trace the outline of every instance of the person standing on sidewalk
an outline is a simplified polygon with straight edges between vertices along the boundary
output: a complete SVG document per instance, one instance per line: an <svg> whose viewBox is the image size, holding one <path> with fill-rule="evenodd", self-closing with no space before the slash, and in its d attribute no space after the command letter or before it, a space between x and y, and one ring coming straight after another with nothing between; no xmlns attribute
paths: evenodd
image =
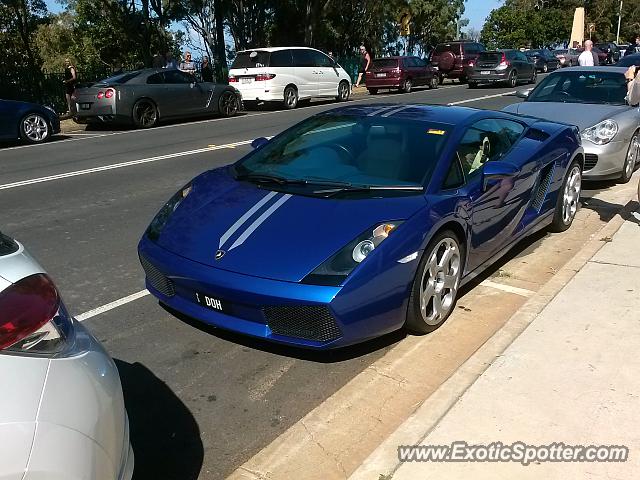
<svg viewBox="0 0 640 480"><path fill-rule="evenodd" d="M369 69L371 64L371 56L367 49L364 45L360 46L361 61L358 72L357 80L355 86L357 88L359 87L363 77ZM366 76L365 81L366 83Z"/></svg>
<svg viewBox="0 0 640 480"><path fill-rule="evenodd" d="M210 63L208 56L205 56L202 61L200 73L201 73L201 78L203 82L208 82L213 83L213 70Z"/></svg>
<svg viewBox="0 0 640 480"><path fill-rule="evenodd" d="M64 62L65 68L64 74L64 78L65 96L68 108L66 115L72 115L74 111L72 104L71 98L75 89L76 84L78 79L76 67L73 64L69 58L66 58Z"/></svg>
<svg viewBox="0 0 640 480"><path fill-rule="evenodd" d="M640 104L640 69L635 66L631 66L625 74L628 84L627 100L628 104L634 106Z"/></svg>
<svg viewBox="0 0 640 480"><path fill-rule="evenodd" d="M185 51L184 56L184 58L180 65L179 69L184 72L190 74L195 74L196 68L195 69L195 64L192 59L191 52L187 51Z"/></svg>
<svg viewBox="0 0 640 480"><path fill-rule="evenodd" d="M597 54L593 50L593 42L590 40L586 40L584 43L584 51L580 55L578 59L579 65L584 67L587 66L599 66L599 60Z"/></svg>

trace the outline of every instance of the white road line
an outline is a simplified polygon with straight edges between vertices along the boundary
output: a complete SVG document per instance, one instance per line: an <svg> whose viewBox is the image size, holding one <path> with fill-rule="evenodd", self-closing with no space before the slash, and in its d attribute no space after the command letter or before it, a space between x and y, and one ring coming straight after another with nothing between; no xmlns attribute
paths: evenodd
<svg viewBox="0 0 640 480"><path fill-rule="evenodd" d="M87 169L26 180L0 185L0 190L10 189L39 183L48 182L56 180L99 172L122 168L164 160L228 148L234 148L238 146L251 144L252 140L247 140L223 145L210 147L152 157Z"/></svg>
<svg viewBox="0 0 640 480"><path fill-rule="evenodd" d="M536 293L534 291L499 283L488 280L484 280L480 285L491 288L514 294L525 297L530 297Z"/></svg>
<svg viewBox="0 0 640 480"><path fill-rule="evenodd" d="M114 309L131 302L144 297L150 294L146 289L127 296L104 305L88 311L82 314L75 316L76 320L83 321L106 312Z"/></svg>
<svg viewBox="0 0 640 480"><path fill-rule="evenodd" d="M243 119L251 117L275 114L290 113L297 110L279 110L271 112L261 112L253 113L226 118L216 118L175 124L158 126L151 129L131 130L86 136L31 145L22 145L0 149L0 152L19 149L48 146L97 138L118 135L138 134L152 132L163 129L183 127L187 126L228 120ZM466 85L451 85L434 90L418 90L407 94L403 94L403 97L416 94L430 92L436 92L448 89L464 87ZM366 97L354 100L350 100L345 103L357 103L374 99L370 96L364 96ZM304 107L303 111L317 108L326 107L328 103ZM394 97L398 98L398 94L379 95L374 98L378 100L383 98Z"/></svg>
<svg viewBox="0 0 640 480"><path fill-rule="evenodd" d="M486 95L481 97L477 97L469 99L448 103L447 105L451 106L469 103L483 100L488 99L500 97L514 94L517 92L515 91L509 91L511 92L499 93L500 94Z"/></svg>
<svg viewBox="0 0 640 480"><path fill-rule="evenodd" d="M248 395L250 400L255 402L263 399L275 385L280 378L295 364L295 360L290 358L285 361L278 369L262 378L258 384L249 389Z"/></svg>

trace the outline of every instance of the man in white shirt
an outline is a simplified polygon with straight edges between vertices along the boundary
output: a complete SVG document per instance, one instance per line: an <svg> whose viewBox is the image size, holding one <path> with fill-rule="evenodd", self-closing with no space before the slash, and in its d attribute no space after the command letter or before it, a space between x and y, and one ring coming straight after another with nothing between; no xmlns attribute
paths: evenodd
<svg viewBox="0 0 640 480"><path fill-rule="evenodd" d="M627 79L628 85L627 101L629 105L636 105L640 104L640 70L635 66L631 66L627 71L625 75Z"/></svg>
<svg viewBox="0 0 640 480"><path fill-rule="evenodd" d="M584 43L584 50L578 58L579 65L584 67L589 66L596 66L595 60L595 56L592 50L593 46L593 42L590 40L586 40Z"/></svg>

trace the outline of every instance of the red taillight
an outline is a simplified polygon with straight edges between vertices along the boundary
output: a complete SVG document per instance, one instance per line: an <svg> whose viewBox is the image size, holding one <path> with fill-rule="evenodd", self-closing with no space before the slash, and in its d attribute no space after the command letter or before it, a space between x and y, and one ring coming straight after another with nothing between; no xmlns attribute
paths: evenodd
<svg viewBox="0 0 640 480"><path fill-rule="evenodd" d="M35 274L21 280L0 292L0 350L5 349L35 332L48 322L54 318L60 306L60 298L54 284L46 274Z"/></svg>
<svg viewBox="0 0 640 480"><path fill-rule="evenodd" d="M257 74L255 78L256 81L267 81L272 79L275 78L276 74Z"/></svg>
<svg viewBox="0 0 640 480"><path fill-rule="evenodd" d="M97 99L102 99L104 97L104 93L103 91L99 91L97 95Z"/></svg>
<svg viewBox="0 0 640 480"><path fill-rule="evenodd" d="M505 53L502 53L502 57L499 66L509 66L510 64L510 63L507 59Z"/></svg>
<svg viewBox="0 0 640 480"><path fill-rule="evenodd" d="M470 66L468 67L473 67L475 65L475 61L474 60L470 60L468 65Z"/></svg>
<svg viewBox="0 0 640 480"><path fill-rule="evenodd" d="M229 76L228 78L228 82L231 83L236 83L238 82L238 78L237 77Z"/></svg>
<svg viewBox="0 0 640 480"><path fill-rule="evenodd" d="M110 98L114 97L115 93L115 90L111 88L107 90L106 89L104 96L106 99L110 99Z"/></svg>

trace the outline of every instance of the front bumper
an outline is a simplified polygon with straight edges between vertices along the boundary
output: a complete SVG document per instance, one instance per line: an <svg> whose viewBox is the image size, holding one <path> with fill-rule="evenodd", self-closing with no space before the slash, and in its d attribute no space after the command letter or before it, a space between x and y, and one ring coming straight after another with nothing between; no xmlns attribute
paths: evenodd
<svg viewBox="0 0 640 480"><path fill-rule="evenodd" d="M622 140L620 141L613 141L605 145L596 145L588 141L583 141L583 145L585 152L585 166L583 178L587 180L599 180L618 179L622 174L623 168L629 144L627 141Z"/></svg>
<svg viewBox="0 0 640 480"><path fill-rule="evenodd" d="M406 318L407 294L402 291L402 283L396 288L384 279L375 279L361 288L353 288L312 285L255 277L207 266L167 251L144 236L139 245L139 254L147 275L147 289L163 303L174 310L213 326L275 342L313 349L328 349L349 345L392 332L402 327ZM223 313L197 304L196 292L218 299L227 307ZM404 268L408 270L411 266L398 264L398 269ZM167 280L171 290L166 290L163 278Z"/></svg>

